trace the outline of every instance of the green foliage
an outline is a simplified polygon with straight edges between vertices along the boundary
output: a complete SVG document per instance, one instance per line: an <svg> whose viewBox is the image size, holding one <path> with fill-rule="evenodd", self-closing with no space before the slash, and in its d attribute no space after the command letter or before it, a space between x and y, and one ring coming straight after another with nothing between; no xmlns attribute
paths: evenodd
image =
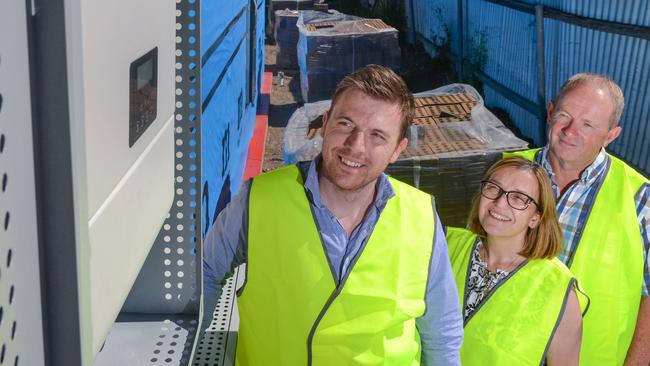
<svg viewBox="0 0 650 366"><path fill-rule="evenodd" d="M476 74L477 71L482 71L486 65L488 56L487 41L488 33L484 30L475 33L468 41L467 53L463 60L463 77L466 83L473 85L478 90L480 94L483 94L483 86Z"/></svg>
<svg viewBox="0 0 650 366"><path fill-rule="evenodd" d="M432 34L429 39L423 39L419 37L415 45L411 46L402 41L402 48L407 47L406 51L407 58L403 70L403 74L409 85L414 92L428 90L455 82L457 82L456 77L455 65L451 48L451 37L443 15L443 11L439 8L435 8L433 11L440 25L439 31Z"/></svg>

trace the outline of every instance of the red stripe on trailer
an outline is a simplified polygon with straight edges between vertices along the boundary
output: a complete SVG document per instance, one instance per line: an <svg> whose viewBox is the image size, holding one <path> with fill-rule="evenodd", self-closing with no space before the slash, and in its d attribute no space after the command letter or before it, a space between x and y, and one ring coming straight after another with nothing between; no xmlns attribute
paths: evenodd
<svg viewBox="0 0 650 366"><path fill-rule="evenodd" d="M253 135L249 144L246 166L244 171L243 180L245 181L260 174L261 172L264 155L265 146L268 123L268 117L272 76L272 72L264 72L262 86L258 100L258 106Z"/></svg>

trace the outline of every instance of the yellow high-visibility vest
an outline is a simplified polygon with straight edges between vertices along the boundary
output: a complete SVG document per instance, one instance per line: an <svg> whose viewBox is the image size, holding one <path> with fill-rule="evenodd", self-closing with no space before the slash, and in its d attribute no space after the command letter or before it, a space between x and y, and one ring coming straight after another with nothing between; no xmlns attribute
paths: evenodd
<svg viewBox="0 0 650 366"><path fill-rule="evenodd" d="M461 361L464 366L483 365L540 365L545 358L554 333L564 312L568 295L577 285L570 271L558 259L542 260L530 260L495 287L470 317L465 320L463 344L461 348ZM477 241L477 236L469 230L449 227L447 231L448 249L461 304L461 310L465 306L467 279L471 264L470 260ZM582 292L576 291L582 310L586 310L589 300Z"/></svg>
<svg viewBox="0 0 650 366"><path fill-rule="evenodd" d="M426 287L434 239L435 221L431 196L395 180L389 180L396 194L388 201L366 245L360 251L345 277L337 284L332 274L305 191L301 175L296 166L288 166L255 178L250 190L247 277L246 285L239 299L240 329L236 354L236 365L255 366L280 365L284 366L377 365L419 365L421 350L415 319L424 314Z"/></svg>
<svg viewBox="0 0 650 366"><path fill-rule="evenodd" d="M580 282L581 287L588 293L591 299L591 306L583 322L583 338L581 350L581 365L623 365L635 330L641 296L643 282L643 244L634 199L635 195L644 183L649 183L647 179L619 159L608 154L611 162L602 185L599 190L583 231L573 255L569 260L568 266ZM524 151L506 154L505 156L517 155L533 161L538 148Z"/></svg>

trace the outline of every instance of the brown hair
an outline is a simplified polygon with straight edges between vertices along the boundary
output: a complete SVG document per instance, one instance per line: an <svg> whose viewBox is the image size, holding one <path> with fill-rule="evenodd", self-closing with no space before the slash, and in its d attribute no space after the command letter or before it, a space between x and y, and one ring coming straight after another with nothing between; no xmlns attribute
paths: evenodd
<svg viewBox="0 0 650 366"><path fill-rule="evenodd" d="M332 112L334 106L345 91L351 89L356 89L371 97L381 100L397 104L399 106L402 118L400 140L406 136L406 132L413 118L415 106L413 96L403 79L390 69L386 67L374 64L370 64L348 75L338 84L337 88L332 97L332 101L330 109L328 113Z"/></svg>
<svg viewBox="0 0 650 366"><path fill-rule="evenodd" d="M501 160L492 165L485 174L483 180L487 180L500 170L509 167L529 172L537 179L540 195L536 207L540 216L540 224L533 229L529 228L524 241L523 249L518 254L528 259L552 258L558 255L562 248L563 238L559 225L556 208L556 204L549 178L546 170L540 165L520 157L510 157ZM480 237L485 238L487 234L480 223L478 212L481 196L480 189L473 200L468 220L468 228Z"/></svg>
<svg viewBox="0 0 650 366"><path fill-rule="evenodd" d="M610 78L606 75L590 73L579 73L570 77L561 87L556 98L556 106L560 105L563 97L571 91L581 86L591 86L606 91L609 95L613 105L614 109L609 117L609 125L610 129L616 127L620 120L624 107L624 96L620 87Z"/></svg>

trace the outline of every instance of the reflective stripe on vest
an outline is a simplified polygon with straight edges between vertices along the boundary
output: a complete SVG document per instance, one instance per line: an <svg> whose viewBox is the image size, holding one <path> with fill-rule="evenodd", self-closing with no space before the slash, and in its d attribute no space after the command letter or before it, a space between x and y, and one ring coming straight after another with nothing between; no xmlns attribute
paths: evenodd
<svg viewBox="0 0 650 366"><path fill-rule="evenodd" d="M640 301L643 277L643 244L634 199L642 184L649 181L617 158L608 154L610 162L606 177L598 192L586 225L572 257L569 261L569 267L591 298L591 306L584 319L581 353L581 365L623 365L635 329ZM512 153L533 160L538 149Z"/></svg>
<svg viewBox="0 0 650 366"><path fill-rule="evenodd" d="M250 192L247 276L246 286L238 302L240 317L240 330L236 354L236 365L316 365L419 365L421 349L415 319L425 312L425 294L435 229L431 196L394 180L390 180L396 195L388 201L368 241L352 262L347 276L339 284L335 283L305 192L300 171L294 166L288 166L263 175L254 179Z"/></svg>
<svg viewBox="0 0 650 366"><path fill-rule="evenodd" d="M538 365L542 364L554 333L564 313L569 292L575 286L575 280L566 266L556 259L550 260L530 260L495 287L488 296L465 322L464 339L461 351L461 360L463 365ZM476 244L476 235L466 229L448 228L447 239L451 263L459 293L460 303L464 313L467 279L470 268L470 258ZM576 291L584 311L589 300L584 295Z"/></svg>

